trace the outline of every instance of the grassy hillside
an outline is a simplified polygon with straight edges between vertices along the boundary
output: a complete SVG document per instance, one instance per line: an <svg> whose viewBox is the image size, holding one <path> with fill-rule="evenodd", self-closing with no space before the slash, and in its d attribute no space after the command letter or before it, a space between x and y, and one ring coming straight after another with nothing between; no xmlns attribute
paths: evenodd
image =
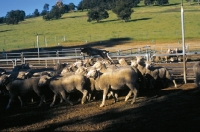
<svg viewBox="0 0 200 132"><path fill-rule="evenodd" d="M42 17L27 19L17 25L0 25L0 49L10 50L13 49L32 48L36 46L36 34L40 35L39 36L39 47L46 47L55 46L59 43L64 46L71 45L83 44L87 42L102 41L108 40L116 38L128 38L131 42L135 42L140 41L148 43L155 42L176 42L181 41L181 12L180 14L181 6L178 0L169 1L170 5L164 6L153 6L145 7L142 0L139 7L135 7L130 21L126 23L122 21L117 19L116 15L110 11L109 12L110 18L105 20L102 20L101 23L91 22L92 23L87 22L87 11L81 12L75 12L64 14L61 19L57 20L49 21L44 21ZM200 6L194 4L184 3L185 31L185 40L199 40L200 32Z"/></svg>

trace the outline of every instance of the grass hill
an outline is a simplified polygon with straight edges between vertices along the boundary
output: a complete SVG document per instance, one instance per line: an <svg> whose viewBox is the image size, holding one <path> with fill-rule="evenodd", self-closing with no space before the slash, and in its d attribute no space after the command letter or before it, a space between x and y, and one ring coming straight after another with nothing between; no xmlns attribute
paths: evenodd
<svg viewBox="0 0 200 132"><path fill-rule="evenodd" d="M160 43L181 42L182 38L181 21L181 6L180 1L176 0L169 1L169 5L161 6L144 6L143 0L138 7L133 8L134 11L129 22L125 22L118 20L116 15L111 11L109 11L109 18L101 21L100 23L94 22L87 22L87 11L82 12L78 11L64 14L60 20L45 21L40 17L28 19L22 22L17 25L10 25L0 24L0 49L3 49L7 51L11 50L18 49L32 48L37 47L37 39L36 35L38 34L39 42L39 47L66 46L71 46L84 45L87 43L99 43L99 44L107 42L107 43L103 45L112 44L118 44L127 42L132 44L145 43ZM193 3L192 4L184 2L185 38L186 41L198 41L200 33L200 8L197 4Z"/></svg>

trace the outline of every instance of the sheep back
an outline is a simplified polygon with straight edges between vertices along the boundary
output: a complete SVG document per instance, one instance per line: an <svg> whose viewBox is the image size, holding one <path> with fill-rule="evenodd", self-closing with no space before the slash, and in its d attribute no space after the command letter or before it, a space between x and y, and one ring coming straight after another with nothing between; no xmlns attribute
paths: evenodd
<svg viewBox="0 0 200 132"><path fill-rule="evenodd" d="M119 69L112 72L107 72L101 75L99 83L97 85L101 88L99 89L103 89L103 88L111 86L111 88L116 90L120 89L125 86L123 85L130 84L135 84L137 79L138 79L137 73L132 69L130 68L119 68Z"/></svg>

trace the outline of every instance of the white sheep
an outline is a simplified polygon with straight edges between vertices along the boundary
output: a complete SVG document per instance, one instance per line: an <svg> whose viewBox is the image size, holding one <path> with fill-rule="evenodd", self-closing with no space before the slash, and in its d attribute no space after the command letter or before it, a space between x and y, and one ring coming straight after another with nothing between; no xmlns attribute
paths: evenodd
<svg viewBox="0 0 200 132"><path fill-rule="evenodd" d="M136 56L136 60L131 60L131 66L137 69L138 76L139 80L140 87L146 88L146 81L147 81L145 76L146 70L145 65L146 67L145 63L145 59L141 56Z"/></svg>
<svg viewBox="0 0 200 132"><path fill-rule="evenodd" d="M158 79L162 79L161 80L163 83L163 79L168 79L172 81L173 81L175 89L176 87L177 89L177 85L175 80L171 75L170 73L166 68L162 67L154 67L152 62L148 61L145 62L146 66L146 76L150 77L150 88L154 88L153 82Z"/></svg>
<svg viewBox="0 0 200 132"><path fill-rule="evenodd" d="M105 104L105 100L108 93L109 89L113 90L117 90L124 89L126 85L130 90L128 94L125 99L126 102L133 92L134 96L133 99L131 103L132 105L136 100L137 95L138 91L137 78L137 73L132 68L128 67L123 67L118 69L117 69L110 72L101 73L94 68L90 70L87 74L88 77L93 77L95 80L95 87L96 89L103 90L103 99L101 104L100 107L103 107ZM116 98L114 98L115 100L116 103Z"/></svg>
<svg viewBox="0 0 200 132"><path fill-rule="evenodd" d="M50 77L46 75L41 76L39 80L38 85L41 86L48 85L50 89L54 92L54 95L53 100L50 106L53 106L55 103L56 97L59 93L61 95L63 99L71 105L73 105L73 103L66 98L66 93L64 92L70 93L77 90L81 92L83 95L81 103L84 104L88 91L85 89L86 79L84 76L80 75L77 75L73 74L71 75L60 77Z"/></svg>
<svg viewBox="0 0 200 132"><path fill-rule="evenodd" d="M0 85L5 85L7 90L9 91L10 97L8 104L6 108L7 109L9 109L12 102L14 98L18 97L18 98L20 101L22 107L24 104L21 97L24 96L25 96L31 93L35 93L34 92L40 97L40 101L39 105L40 107L43 103L45 98L44 94L44 90L43 88L38 86L37 84L39 80L39 78L31 78L23 80L14 80L13 82L9 76L11 75L7 75L5 74L0 77Z"/></svg>

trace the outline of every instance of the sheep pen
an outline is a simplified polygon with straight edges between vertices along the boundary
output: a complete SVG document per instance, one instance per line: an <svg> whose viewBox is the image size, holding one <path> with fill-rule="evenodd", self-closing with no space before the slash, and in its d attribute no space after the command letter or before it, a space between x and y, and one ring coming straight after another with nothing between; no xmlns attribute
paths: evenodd
<svg viewBox="0 0 200 132"><path fill-rule="evenodd" d="M9 110L5 110L8 100L9 96L0 96L0 130L3 131L117 131L122 130L135 131L133 130L145 131L149 130L156 131L179 131L181 130L196 131L200 130L198 123L199 119L197 115L198 115L200 108L199 104L200 96L200 92L198 92L194 83L182 84L179 83L178 88L174 88L172 84L170 87L162 89L145 90L139 91L138 97L134 105L130 105L130 98L127 103L123 101L125 96L123 93L119 94L119 100L117 103L113 103L113 99L106 100L106 107L99 107L102 97L102 92L100 95L95 101L85 103L84 105L78 104L71 106L66 103L58 104L50 108L49 106L52 100L47 100L41 107L37 107L38 102L29 103L29 104L21 108L17 99L15 102L15 106Z"/></svg>
<svg viewBox="0 0 200 132"><path fill-rule="evenodd" d="M115 104L112 99L106 100L106 107L99 107L102 97L102 92L97 96L96 100L91 102L86 102L84 105L80 104L76 104L72 106L66 103L59 104L59 103L52 107L49 106L53 100L47 100L41 107L37 107L38 105L39 99L34 102L28 102L26 106L20 107L20 103L17 99L13 104L13 109L5 110L9 97L7 96L0 95L0 131L136 131L134 130L143 131L196 131L200 130L199 123L199 119L198 115L200 110L199 99L200 101L200 94L194 81L192 81L186 84L182 82L178 82L178 87L175 89L173 85L169 85L168 87L160 89L158 88L150 90L148 89L143 89L139 91L138 97L134 105L130 105L131 98L125 103L124 98L128 92L123 93L119 93L119 101ZM73 97L69 100L77 101L77 97ZM59 102L61 100L55 100Z"/></svg>

